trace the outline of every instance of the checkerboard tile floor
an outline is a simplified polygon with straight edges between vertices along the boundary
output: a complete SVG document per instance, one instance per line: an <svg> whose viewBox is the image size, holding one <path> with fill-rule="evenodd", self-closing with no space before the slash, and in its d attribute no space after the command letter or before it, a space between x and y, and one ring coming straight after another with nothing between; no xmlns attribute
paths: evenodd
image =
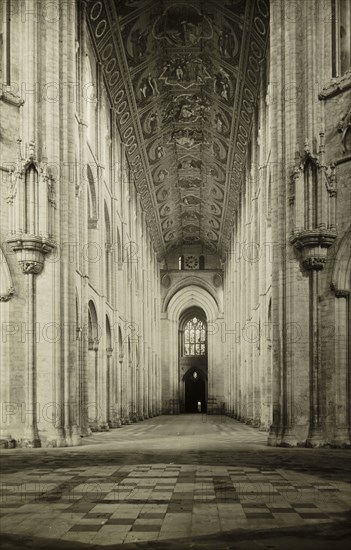
<svg viewBox="0 0 351 550"><path fill-rule="evenodd" d="M327 482L304 474L276 469L216 465L206 466L163 463L114 466L44 469L34 469L19 473L6 475L2 481L1 504L1 525L3 532L57 538L66 540L104 544L154 540L210 534L242 528L253 529L302 526L316 522L333 522L349 509L350 492L347 484L342 482Z"/></svg>

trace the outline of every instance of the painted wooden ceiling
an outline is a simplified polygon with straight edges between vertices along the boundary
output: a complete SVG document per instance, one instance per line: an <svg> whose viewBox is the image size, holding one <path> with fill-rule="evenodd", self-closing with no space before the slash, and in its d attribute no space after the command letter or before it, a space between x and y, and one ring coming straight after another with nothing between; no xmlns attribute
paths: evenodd
<svg viewBox="0 0 351 550"><path fill-rule="evenodd" d="M91 31L128 159L153 237L155 249L161 257L174 248L184 244L201 244L213 252L224 253L228 245L241 187L243 171L259 84L260 67L265 57L268 31L269 8L266 0L194 0L189 2L173 0L106 0L90 2L87 8Z"/></svg>

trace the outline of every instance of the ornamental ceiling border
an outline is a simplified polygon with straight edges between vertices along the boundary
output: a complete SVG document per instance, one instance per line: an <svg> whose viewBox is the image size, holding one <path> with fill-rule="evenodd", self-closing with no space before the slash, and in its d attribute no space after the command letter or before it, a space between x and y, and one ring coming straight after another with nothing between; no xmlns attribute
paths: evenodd
<svg viewBox="0 0 351 550"><path fill-rule="evenodd" d="M126 79L124 75L128 74L128 69L120 45L121 38L117 28L111 24L111 15L107 10L107 4L111 2L98 0L87 5L88 22L98 61L102 66L107 90L110 96L111 103L116 119L116 123L127 154L128 161L140 198L142 206L145 211L147 220L157 254L161 257L165 252L159 220L156 216L157 209L150 184L145 148L143 141L140 137L141 133L137 109L133 101L133 95L130 91L131 84ZM114 30L118 36L112 35Z"/></svg>
<svg viewBox="0 0 351 550"><path fill-rule="evenodd" d="M104 78L128 160L145 211L156 252L161 257L174 246L180 245L179 239L196 239L213 251L223 254L228 246L241 191L246 156L257 99L261 64L264 60L268 41L269 9L266 0L224 0L219 3L214 0L193 0L190 5L182 0L165 0L157 4L159 11L155 14L155 1L118 0L90 1L87 7L89 26L97 55L103 69ZM210 15L213 19L223 17L223 28L234 29L234 24L241 27L236 49L237 62L228 55L211 54L209 66L202 50L199 59L191 59L186 46L196 53L196 47L211 39L211 31L223 32L209 20ZM157 65L171 50L188 57L187 63L201 63L201 78L204 83L200 116L189 118L193 100L190 94L196 83L184 80L182 68L175 65L176 61L163 68ZM190 10L202 17L199 25L201 35L192 32L189 43L179 44L169 28L158 26L158 21L177 10ZM136 29L145 42L147 29L136 28L139 18L154 16L152 30L153 50L136 50L137 59L128 59L126 33ZM159 133L145 133L145 122L160 105L170 116ZM186 161L200 159L199 178L182 176L174 167L179 160L179 151ZM220 133L213 124L213 112L218 109L230 126ZM183 118L171 118L183 97L187 99ZM155 66L159 67L158 77L147 72ZM205 83L214 82L214 90L205 89ZM220 72L214 73L206 69L210 66ZM202 117L204 112L212 114L206 118ZM204 6L209 9L205 13L200 11ZM116 2L121 14L117 17ZM189 27L195 21L188 18ZM163 85L162 95L157 89ZM154 45L158 40L159 46L156 50ZM197 195L196 185L201 189ZM163 183L166 178L168 187Z"/></svg>

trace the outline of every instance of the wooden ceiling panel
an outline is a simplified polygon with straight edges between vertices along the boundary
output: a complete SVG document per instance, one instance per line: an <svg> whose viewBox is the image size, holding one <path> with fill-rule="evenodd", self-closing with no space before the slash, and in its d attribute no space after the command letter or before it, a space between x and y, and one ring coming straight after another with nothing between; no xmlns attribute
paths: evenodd
<svg viewBox="0 0 351 550"><path fill-rule="evenodd" d="M116 115L116 120L126 147L128 159L145 209L157 252L162 256L173 248L185 243L199 243L221 254L226 250L239 196L247 146L250 140L251 124L259 86L260 64L264 61L267 43L269 9L266 0L198 0L190 1L106 0L89 2L87 10L93 39L103 68L105 80Z"/></svg>

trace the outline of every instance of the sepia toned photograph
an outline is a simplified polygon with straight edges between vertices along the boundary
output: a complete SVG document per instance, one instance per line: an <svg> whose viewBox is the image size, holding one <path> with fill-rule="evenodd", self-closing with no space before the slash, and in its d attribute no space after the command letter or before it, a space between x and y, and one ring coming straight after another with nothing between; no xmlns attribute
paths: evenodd
<svg viewBox="0 0 351 550"><path fill-rule="evenodd" d="M347 550L351 538L351 0L0 0L0 547L9 550Z"/></svg>

